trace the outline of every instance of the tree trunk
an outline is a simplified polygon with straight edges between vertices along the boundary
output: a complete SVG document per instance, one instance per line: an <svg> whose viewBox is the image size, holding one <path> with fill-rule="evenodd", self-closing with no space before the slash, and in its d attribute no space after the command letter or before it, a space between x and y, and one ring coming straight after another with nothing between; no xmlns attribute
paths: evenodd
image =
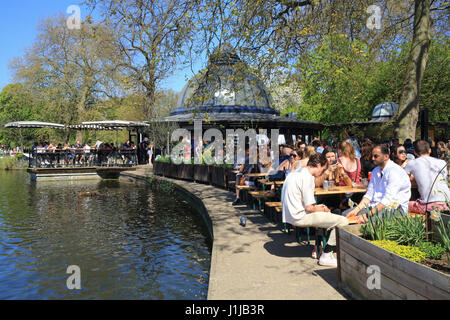
<svg viewBox="0 0 450 320"><path fill-rule="evenodd" d="M417 126L419 111L419 101L420 89L423 76L428 58L430 43L430 30L431 26L430 11L431 0L415 0L414 30L411 50L409 55L407 68L401 96L399 104L399 113L397 117L397 124L395 132L401 143L408 138L414 140Z"/></svg>

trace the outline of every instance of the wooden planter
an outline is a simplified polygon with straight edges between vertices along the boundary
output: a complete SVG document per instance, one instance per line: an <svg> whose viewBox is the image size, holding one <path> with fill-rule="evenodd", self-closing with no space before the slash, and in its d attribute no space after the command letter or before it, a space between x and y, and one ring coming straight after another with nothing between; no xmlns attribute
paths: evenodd
<svg viewBox="0 0 450 320"><path fill-rule="evenodd" d="M210 168L211 180L211 184L215 186L226 188L227 186L226 172L226 168L225 167L215 166L211 166Z"/></svg>
<svg viewBox="0 0 450 320"><path fill-rule="evenodd" d="M195 165L194 168L194 181L196 182L209 183L210 181L210 166L201 164L203 165Z"/></svg>
<svg viewBox="0 0 450 320"><path fill-rule="evenodd" d="M157 175L163 175L164 171L164 166L166 163L158 161L155 161L153 167L153 173Z"/></svg>
<svg viewBox="0 0 450 320"><path fill-rule="evenodd" d="M164 177L172 177L173 172L174 168L174 165L171 163L166 163L166 165L164 167L163 173Z"/></svg>
<svg viewBox="0 0 450 320"><path fill-rule="evenodd" d="M338 274L340 286L354 298L363 299L431 299L450 299L450 276L420 264L411 261L377 246L361 238L359 233L360 225L351 225L343 228L338 228L336 233L337 237L338 263ZM378 266L380 274L380 288L368 289L368 283L373 283L374 271L368 270L369 266Z"/></svg>
<svg viewBox="0 0 450 320"><path fill-rule="evenodd" d="M194 165L192 164L182 164L179 173L179 178L192 181L194 178Z"/></svg>

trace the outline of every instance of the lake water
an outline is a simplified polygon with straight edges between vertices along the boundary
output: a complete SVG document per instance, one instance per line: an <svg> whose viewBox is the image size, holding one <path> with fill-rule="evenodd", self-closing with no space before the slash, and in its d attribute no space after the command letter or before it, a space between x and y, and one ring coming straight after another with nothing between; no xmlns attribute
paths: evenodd
<svg viewBox="0 0 450 320"><path fill-rule="evenodd" d="M31 182L27 173L21 171L9 172L0 170L0 299L207 299L211 248L206 230L201 219L188 203L168 192L153 191L147 186L111 180L43 182ZM74 276L66 270L72 265L79 266L81 290L68 290L67 279ZM80 192L98 191L98 197L79 197Z"/></svg>

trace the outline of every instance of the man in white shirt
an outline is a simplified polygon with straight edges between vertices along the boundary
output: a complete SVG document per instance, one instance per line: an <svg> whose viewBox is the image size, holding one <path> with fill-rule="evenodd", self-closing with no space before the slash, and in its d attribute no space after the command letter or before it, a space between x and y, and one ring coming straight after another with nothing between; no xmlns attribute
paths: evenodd
<svg viewBox="0 0 450 320"><path fill-rule="evenodd" d="M384 209L398 208L406 215L408 211L408 203L411 196L411 185L410 180L404 169L389 159L389 147L382 145L376 145L372 152L372 161L377 166L372 172L371 179L366 193L360 203L355 207L344 212L343 215L349 218L360 214L357 220L358 223L364 223L367 219L366 213L374 214L378 211L379 215ZM369 212L367 212L366 207L370 207Z"/></svg>
<svg viewBox="0 0 450 320"><path fill-rule="evenodd" d="M419 140L415 146L415 154L417 157L415 160L409 161L405 168L406 173L410 175L411 181L417 183L420 195L420 199L409 202L409 211L411 212L425 214L426 212L434 209L439 210L449 210L445 201L450 201L450 193L447 180L447 163L443 160L438 159L430 156L431 150L429 143L427 141Z"/></svg>
<svg viewBox="0 0 450 320"><path fill-rule="evenodd" d="M335 249L336 243L335 232L334 228L348 225L348 221L345 217L331 213L327 206L323 205L316 205L314 194L315 184L315 177L320 176L327 167L327 160L325 155L315 154L310 157L306 167L297 169L289 174L284 183L281 196L282 208L282 221L300 227L314 227L323 228L328 230L332 229L326 246L319 260L320 265L337 267L337 262L332 253Z"/></svg>

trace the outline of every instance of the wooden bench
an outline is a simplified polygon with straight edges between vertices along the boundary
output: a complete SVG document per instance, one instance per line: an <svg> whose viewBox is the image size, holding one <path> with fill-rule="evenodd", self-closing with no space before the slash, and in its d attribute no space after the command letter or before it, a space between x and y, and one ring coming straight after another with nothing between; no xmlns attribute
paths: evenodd
<svg viewBox="0 0 450 320"><path fill-rule="evenodd" d="M275 197L275 195L269 191L249 191L248 194L251 195L252 199L252 203L253 209L256 209L256 205L255 200L257 200L258 204L258 208L261 212L262 211L263 205L266 199L267 200Z"/></svg>
<svg viewBox="0 0 450 320"><path fill-rule="evenodd" d="M248 192L255 190L255 186L245 185L237 185L236 188L238 190L240 190L240 194L239 198L244 202L247 202L248 200Z"/></svg>
<svg viewBox="0 0 450 320"><path fill-rule="evenodd" d="M276 211L276 208L282 208L282 206L281 202L265 202L264 205L264 215L273 222L276 223L281 222L281 219L276 218L279 216Z"/></svg>
<svg viewBox="0 0 450 320"><path fill-rule="evenodd" d="M318 259L320 256L321 249L326 246L326 241L327 233L325 229L312 226L297 227L293 226L288 223L283 223L281 215L282 215L282 209L281 202L267 202L265 205L272 206L277 214L277 219L281 224L281 230L284 232L288 232L292 229L294 229L295 236L298 243L302 242L301 230L306 228L307 242L310 245L310 230L313 229L315 230L315 246L314 250L317 252L316 258ZM280 204L280 206L277 205Z"/></svg>

